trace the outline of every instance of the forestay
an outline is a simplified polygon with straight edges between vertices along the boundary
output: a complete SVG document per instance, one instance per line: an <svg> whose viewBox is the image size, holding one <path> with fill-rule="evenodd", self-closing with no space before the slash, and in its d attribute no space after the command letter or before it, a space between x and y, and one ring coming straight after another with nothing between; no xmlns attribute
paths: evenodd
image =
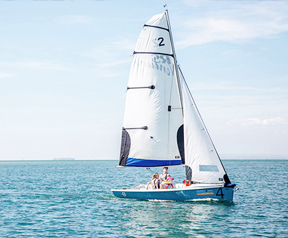
<svg viewBox="0 0 288 238"><path fill-rule="evenodd" d="M127 88L125 112L123 125L121 151L119 166L145 167L179 165L184 163L184 153L181 160L179 148L183 150L184 145L183 138L183 119L178 90L173 53L169 31L169 26L167 12L154 16L144 25L137 42L135 49Z"/></svg>

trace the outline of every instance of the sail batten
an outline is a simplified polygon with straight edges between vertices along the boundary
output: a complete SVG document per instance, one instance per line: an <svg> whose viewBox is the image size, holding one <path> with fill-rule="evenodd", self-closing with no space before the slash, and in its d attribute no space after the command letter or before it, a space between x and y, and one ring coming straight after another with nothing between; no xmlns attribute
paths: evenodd
<svg viewBox="0 0 288 238"><path fill-rule="evenodd" d="M127 87L127 90L132 89L155 89L155 85L150 85L152 86L146 86L132 87Z"/></svg>
<svg viewBox="0 0 288 238"><path fill-rule="evenodd" d="M155 52L138 52L134 51L133 54L155 54L169 56L174 57L174 55L172 54L163 53Z"/></svg>
<svg viewBox="0 0 288 238"><path fill-rule="evenodd" d="M169 31L169 29L163 27L152 25L145 24L144 27L154 27L155 28L164 30Z"/></svg>

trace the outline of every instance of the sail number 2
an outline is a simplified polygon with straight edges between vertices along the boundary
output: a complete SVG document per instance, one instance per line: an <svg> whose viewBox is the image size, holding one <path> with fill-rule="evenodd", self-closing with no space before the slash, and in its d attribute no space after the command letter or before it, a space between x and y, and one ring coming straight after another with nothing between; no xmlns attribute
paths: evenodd
<svg viewBox="0 0 288 238"><path fill-rule="evenodd" d="M163 44L164 38L163 37L159 37L158 39L159 43L158 46L165 46L165 44Z"/></svg>

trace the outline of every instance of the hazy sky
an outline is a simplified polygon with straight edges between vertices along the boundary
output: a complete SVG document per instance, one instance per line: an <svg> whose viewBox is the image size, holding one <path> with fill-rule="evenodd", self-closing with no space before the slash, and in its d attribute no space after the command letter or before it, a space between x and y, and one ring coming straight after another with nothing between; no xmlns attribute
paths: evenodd
<svg viewBox="0 0 288 238"><path fill-rule="evenodd" d="M0 1L0 160L27 159L50 159L62 157L72 157L78 159L118 159L125 101L125 96L133 50L140 32L144 23L154 15L164 11L163 4L167 2L178 60L204 121L220 155L255 154L265 154L288 155L288 1L172 1L138 0L136 1Z"/></svg>

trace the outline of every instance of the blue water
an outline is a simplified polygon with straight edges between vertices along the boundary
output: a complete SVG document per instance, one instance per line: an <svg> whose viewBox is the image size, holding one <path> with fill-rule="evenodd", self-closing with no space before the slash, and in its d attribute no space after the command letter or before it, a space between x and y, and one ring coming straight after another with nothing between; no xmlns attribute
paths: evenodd
<svg viewBox="0 0 288 238"><path fill-rule="evenodd" d="M239 189L235 194L234 202L200 201L196 202L146 201L132 200L116 198L111 194L110 189L125 186L132 186L147 182L152 175L145 169L115 169L116 161L68 161L0 162L1 185L0 190L0 237L144 237L243 237L288 237L288 182L287 177L288 161L266 160L232 161L224 160L224 165L232 182L236 182ZM169 168L169 171L176 181L180 182L184 179L183 168ZM161 172L154 168L152 172Z"/></svg>

